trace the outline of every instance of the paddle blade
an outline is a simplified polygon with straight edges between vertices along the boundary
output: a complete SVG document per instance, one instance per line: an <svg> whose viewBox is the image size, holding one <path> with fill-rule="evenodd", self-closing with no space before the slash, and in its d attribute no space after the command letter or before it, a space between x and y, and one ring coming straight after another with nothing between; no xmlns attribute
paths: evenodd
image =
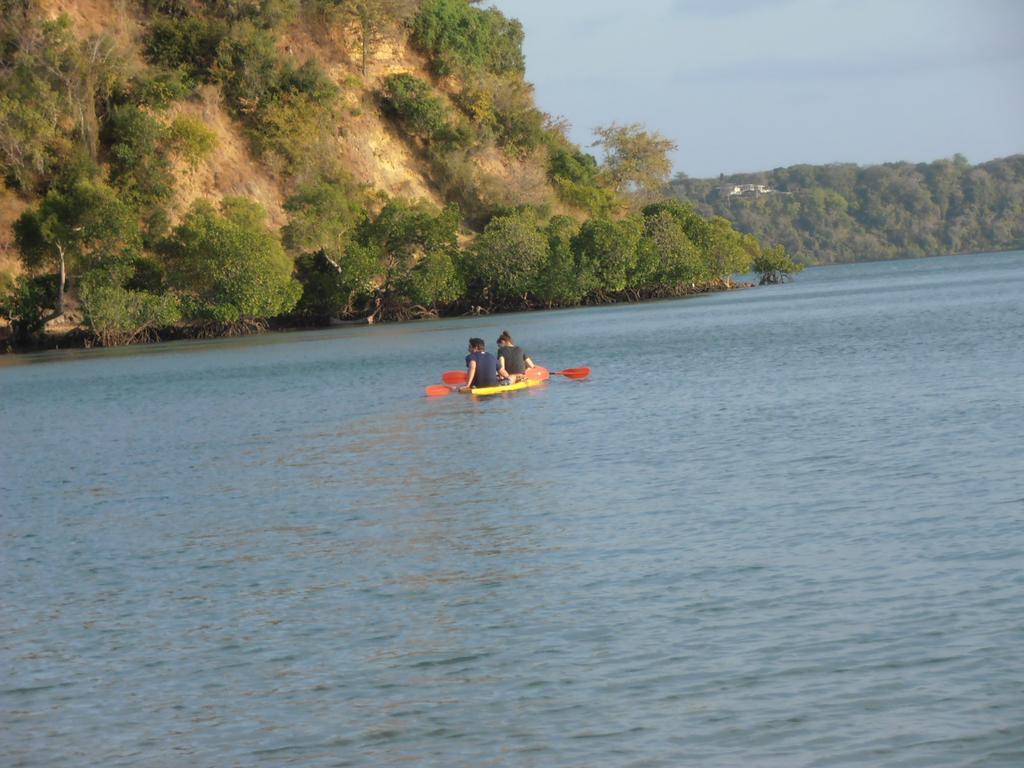
<svg viewBox="0 0 1024 768"><path fill-rule="evenodd" d="M426 395L429 397L436 396L442 396L449 395L453 391L452 387L441 385L432 385L425 388Z"/></svg>
<svg viewBox="0 0 1024 768"><path fill-rule="evenodd" d="M525 376L527 380L547 380L550 375L549 371L545 368L540 366L534 366L526 371Z"/></svg>
<svg viewBox="0 0 1024 768"><path fill-rule="evenodd" d="M570 368L559 371L557 373L573 379L579 379L586 378L590 373L590 367L577 367L575 368Z"/></svg>
<svg viewBox="0 0 1024 768"><path fill-rule="evenodd" d="M450 370L452 371L447 371L442 374L442 380L447 384L465 384L468 379L468 374L466 371Z"/></svg>

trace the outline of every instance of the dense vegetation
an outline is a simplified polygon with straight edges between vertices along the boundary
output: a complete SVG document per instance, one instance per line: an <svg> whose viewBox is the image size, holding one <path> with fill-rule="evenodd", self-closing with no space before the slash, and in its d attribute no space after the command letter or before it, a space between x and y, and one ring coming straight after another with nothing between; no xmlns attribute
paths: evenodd
<svg viewBox="0 0 1024 768"><path fill-rule="evenodd" d="M702 214L724 216L739 229L768 242L780 243L797 259L805 263L835 263L1024 248L1024 154L971 166L962 155L950 159L923 164L895 163L865 167L848 164L818 166L802 165L761 173L724 176L716 180L678 177L670 184L675 196L693 203ZM771 191L735 190L737 185L760 185Z"/></svg>
<svg viewBox="0 0 1024 768"><path fill-rule="evenodd" d="M5 185L29 205L13 227L20 269L0 273L0 311L9 322L17 348L34 344L47 321L70 312L81 321L84 342L111 345L168 336L244 332L273 323L323 323L335 318L393 319L674 295L722 284L773 252L720 217L704 217L688 204L658 199L668 177L670 142L635 125L612 125L596 132L606 158L602 164L567 140L565 127L538 110L523 75L522 28L517 22L466 0L274 0L226 3L209 0L145 0L127 5L142 32L129 44L110 35L79 36L67 16L48 20L35 0L4 0L0 33L0 167ZM217 153L218 134L173 107L215 88L259 163L280 181L288 222L276 231L256 201L235 196L178 205L178 174ZM376 109L422 163L443 205L388 197L353 180L337 152L347 117L343 96L357 91L360 109ZM311 54L299 60L281 40L287 30L352 37L360 53L348 76L339 78ZM368 78L369 55L388 37L407 41L426 59L427 68ZM501 186L478 170L488 152L539 170L544 195L513 178Z"/></svg>

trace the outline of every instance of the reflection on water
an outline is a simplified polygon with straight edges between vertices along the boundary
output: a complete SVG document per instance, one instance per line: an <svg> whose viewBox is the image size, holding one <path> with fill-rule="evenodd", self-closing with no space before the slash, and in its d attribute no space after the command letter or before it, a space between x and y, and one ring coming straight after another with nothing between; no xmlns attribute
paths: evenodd
<svg viewBox="0 0 1024 768"><path fill-rule="evenodd" d="M1019 765L1024 757L1020 696L1024 633L1020 623L1024 446L1015 414L1022 413L1024 253L808 270L794 284L679 301L165 345L140 349L57 353L0 360L0 537L1 763L28 766L644 765L648 766ZM589 364L594 374L498 398L422 397L423 387L460 363L468 335L493 338L505 327L551 369Z"/></svg>

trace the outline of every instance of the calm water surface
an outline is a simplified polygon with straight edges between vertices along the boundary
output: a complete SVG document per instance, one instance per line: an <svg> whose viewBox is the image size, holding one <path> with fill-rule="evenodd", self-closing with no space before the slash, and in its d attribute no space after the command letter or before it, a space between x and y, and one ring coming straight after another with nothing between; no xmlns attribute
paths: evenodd
<svg viewBox="0 0 1024 768"><path fill-rule="evenodd" d="M1 359L0 381L0 765L55 768L70 766L1021 766L1024 750L1024 252L806 270L793 284L669 302ZM503 327L549 368L592 365L592 377L485 400L422 397L423 387L460 365L468 335L494 340Z"/></svg>

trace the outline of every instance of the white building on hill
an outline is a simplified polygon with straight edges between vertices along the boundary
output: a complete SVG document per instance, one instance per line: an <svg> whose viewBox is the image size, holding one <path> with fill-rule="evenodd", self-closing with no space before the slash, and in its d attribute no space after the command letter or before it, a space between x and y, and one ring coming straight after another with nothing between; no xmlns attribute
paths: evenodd
<svg viewBox="0 0 1024 768"><path fill-rule="evenodd" d="M718 187L717 190L719 196L723 197L766 194L774 193L776 190L762 184L733 184Z"/></svg>

